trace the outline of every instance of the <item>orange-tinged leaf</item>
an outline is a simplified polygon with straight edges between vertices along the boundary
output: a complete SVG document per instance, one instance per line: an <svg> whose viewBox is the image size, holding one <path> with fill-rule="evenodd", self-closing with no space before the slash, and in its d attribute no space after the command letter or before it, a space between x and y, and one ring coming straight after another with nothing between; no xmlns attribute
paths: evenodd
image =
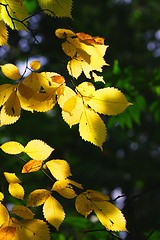
<svg viewBox="0 0 160 240"><path fill-rule="evenodd" d="M16 229L15 227L7 226L3 227L3 224L0 229L0 240L12 240L13 239L15 235Z"/></svg>
<svg viewBox="0 0 160 240"><path fill-rule="evenodd" d="M30 63L30 67L34 70L38 70L41 66L40 61L33 61Z"/></svg>
<svg viewBox="0 0 160 240"><path fill-rule="evenodd" d="M68 161L62 160L57 159L55 160L51 160L47 162L46 163L47 166L51 173L54 177L55 178L58 180L64 180L68 177L73 175L71 173L70 171L70 167L68 163L66 162Z"/></svg>
<svg viewBox="0 0 160 240"><path fill-rule="evenodd" d="M87 44L92 44L90 45L94 44L92 45L97 44L104 45L104 38L103 38L96 36L98 37L93 37L88 34L82 33L84 32L79 32L81 33L76 33L76 36L77 34L79 40L84 43Z"/></svg>
<svg viewBox="0 0 160 240"><path fill-rule="evenodd" d="M25 206L21 205L19 205L12 207L12 208L11 212L24 219L33 219L34 215L34 214L30 209Z"/></svg>
<svg viewBox="0 0 160 240"><path fill-rule="evenodd" d="M8 84L2 84L4 85L0 85L0 106L2 106L7 100L11 94L15 89L16 85Z"/></svg>
<svg viewBox="0 0 160 240"><path fill-rule="evenodd" d="M5 223L9 221L9 215L8 211L5 206L1 203L0 204L0 226Z"/></svg>
<svg viewBox="0 0 160 240"><path fill-rule="evenodd" d="M26 163L23 167L22 171L20 172L24 173L28 173L37 171L41 168L42 164L42 160L30 160L30 161Z"/></svg>
<svg viewBox="0 0 160 240"><path fill-rule="evenodd" d="M4 195L1 191L0 193L0 202L3 201L4 197Z"/></svg>
<svg viewBox="0 0 160 240"><path fill-rule="evenodd" d="M93 97L87 102L89 106L97 112L100 113L110 115L116 115L124 111L130 104L120 90L117 89L112 87L107 87L109 88L105 88L97 90L93 93Z"/></svg>
<svg viewBox="0 0 160 240"><path fill-rule="evenodd" d="M94 210L98 218L103 225L108 229L112 231L127 231L126 226L126 221L121 211L112 204L110 202L104 201L102 202L94 202Z"/></svg>
<svg viewBox="0 0 160 240"><path fill-rule="evenodd" d="M4 45L8 46L8 42L7 44L8 38L8 33L7 28L4 22L0 20L0 30L1 28L0 37L0 46Z"/></svg>
<svg viewBox="0 0 160 240"><path fill-rule="evenodd" d="M41 140L35 139L30 141L29 141L26 146L24 150L24 152L28 154L31 158L38 160L42 160L42 161L48 158L54 149Z"/></svg>
<svg viewBox="0 0 160 240"><path fill-rule="evenodd" d="M21 183L21 180L17 177L15 173L12 173L4 172L4 175L8 183Z"/></svg>
<svg viewBox="0 0 160 240"><path fill-rule="evenodd" d="M77 196L75 203L75 207L78 213L79 212L82 216L83 214L86 218L93 210L93 206L91 200L90 202L82 192L79 196Z"/></svg>
<svg viewBox="0 0 160 240"><path fill-rule="evenodd" d="M17 80L21 78L21 76L19 70L14 64L8 63L9 64L1 65L1 67L2 71L5 76L13 80Z"/></svg>
<svg viewBox="0 0 160 240"><path fill-rule="evenodd" d="M50 196L46 201L43 206L43 213L46 220L58 230L65 217L65 213L62 206L54 197Z"/></svg>
<svg viewBox="0 0 160 240"><path fill-rule="evenodd" d="M24 151L24 149L23 145L17 142L13 141L8 141L10 142L7 142L1 145L0 147L5 153L10 154L19 154Z"/></svg>
<svg viewBox="0 0 160 240"><path fill-rule="evenodd" d="M104 123L97 113L96 113L92 110L88 108L85 108L83 112L80 120L79 127L80 136L86 141L88 141L95 145L100 147L102 151L102 145L104 142L106 138L106 134L107 134L105 125Z"/></svg>
<svg viewBox="0 0 160 240"><path fill-rule="evenodd" d="M27 202L27 206L30 207L36 207L41 205L46 201L49 196L50 196L51 192L45 189L38 189L36 190L35 190L29 194Z"/></svg>
<svg viewBox="0 0 160 240"><path fill-rule="evenodd" d="M69 183L67 180L67 179L65 180L60 180L55 182L52 188L52 190L56 191L61 195L66 198L71 199L76 197L77 195L73 189L73 188Z"/></svg>
<svg viewBox="0 0 160 240"><path fill-rule="evenodd" d="M9 192L13 197L23 200L24 194L25 193L23 187L18 183L10 183L9 186Z"/></svg>

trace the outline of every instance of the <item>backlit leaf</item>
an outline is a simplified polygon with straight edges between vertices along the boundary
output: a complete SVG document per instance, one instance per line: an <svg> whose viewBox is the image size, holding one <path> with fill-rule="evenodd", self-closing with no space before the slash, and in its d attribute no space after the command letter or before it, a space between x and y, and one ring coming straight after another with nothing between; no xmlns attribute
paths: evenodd
<svg viewBox="0 0 160 240"><path fill-rule="evenodd" d="M0 193L0 202L3 201L4 197L4 195L1 191Z"/></svg>
<svg viewBox="0 0 160 240"><path fill-rule="evenodd" d="M33 219L34 215L32 211L28 208L26 206L20 205L19 205L12 207L12 208L11 212L24 219Z"/></svg>
<svg viewBox="0 0 160 240"><path fill-rule="evenodd" d="M22 171L20 172L24 173L28 173L37 171L41 168L42 164L42 160L30 160L30 161L26 163L23 167Z"/></svg>
<svg viewBox="0 0 160 240"><path fill-rule="evenodd" d="M13 239L15 235L16 229L15 227L7 226L3 227L3 224L0 229L0 240L12 240Z"/></svg>
<svg viewBox="0 0 160 240"><path fill-rule="evenodd" d="M94 92L95 92L95 88L93 84L89 82L84 82L80 84L76 87L76 91L82 95L82 96L87 97L91 97Z"/></svg>
<svg viewBox="0 0 160 240"><path fill-rule="evenodd" d="M106 128L104 123L97 113L96 114L93 110L86 108L85 108L83 112L80 120L79 127L80 136L86 141L88 141L101 148L102 151L102 145L104 142L106 138Z"/></svg>
<svg viewBox="0 0 160 240"><path fill-rule="evenodd" d="M46 201L49 196L50 196L51 192L45 189L38 189L36 190L35 190L29 194L27 202L27 206L30 207L36 207L41 205Z"/></svg>
<svg viewBox="0 0 160 240"><path fill-rule="evenodd" d="M103 194L103 193L93 190L88 190L85 192L84 193L87 198L88 199L92 201L96 202L107 201L105 200L109 201L110 200L109 196Z"/></svg>
<svg viewBox="0 0 160 240"><path fill-rule="evenodd" d="M40 61L33 61L30 63L30 67L34 70L38 70L41 66Z"/></svg>
<svg viewBox="0 0 160 240"><path fill-rule="evenodd" d="M1 145L0 147L5 153L12 154L19 154L24 151L24 149L23 145L17 142L13 141L8 141L10 142L7 142Z"/></svg>
<svg viewBox="0 0 160 240"><path fill-rule="evenodd" d="M26 153L32 158L36 160L42 160L42 161L48 158L54 149L41 140L35 139L30 141L29 141L26 146L24 150L25 154Z"/></svg>
<svg viewBox="0 0 160 240"><path fill-rule="evenodd" d="M16 92L12 92L12 93L9 97L7 101L5 103L3 107L6 114L11 117L20 117L21 109L21 107L19 99Z"/></svg>
<svg viewBox="0 0 160 240"><path fill-rule="evenodd" d="M1 28L0 37L0 46L6 45L7 46L8 46L8 42L7 44L8 38L8 33L7 28L4 22L0 20L0 30Z"/></svg>
<svg viewBox="0 0 160 240"><path fill-rule="evenodd" d="M12 173L4 172L4 175L8 183L21 183L20 179L17 177L15 173Z"/></svg>
<svg viewBox="0 0 160 240"><path fill-rule="evenodd" d="M18 183L10 183L9 186L9 192L13 197L23 200L24 194L24 190L22 186Z"/></svg>
<svg viewBox="0 0 160 240"><path fill-rule="evenodd" d="M1 203L0 204L0 226L5 223L9 221L9 215L8 211L5 206Z"/></svg>
<svg viewBox="0 0 160 240"><path fill-rule="evenodd" d="M19 70L14 64L8 63L9 64L1 65L1 67L2 71L5 76L13 80L17 80L21 78L21 76Z"/></svg>
<svg viewBox="0 0 160 240"><path fill-rule="evenodd" d="M56 160L51 160L47 162L46 163L47 166L51 173L54 177L55 178L58 180L64 180L68 177L73 175L71 174L70 170L70 167L68 163L64 160L59 160L60 159Z"/></svg>
<svg viewBox="0 0 160 240"><path fill-rule="evenodd" d="M4 85L0 85L0 106L2 106L7 100L12 93L15 89L15 85L9 84L2 84Z"/></svg>
<svg viewBox="0 0 160 240"><path fill-rule="evenodd" d="M50 196L46 201L43 206L43 213L46 220L58 230L65 217L65 213L62 206L54 197Z"/></svg>
<svg viewBox="0 0 160 240"><path fill-rule="evenodd" d="M20 81L18 84L17 95L19 99L21 107L22 108L25 110L33 112L33 109L30 107L31 103L31 99L34 94L35 94L34 90L26 85L21 83Z"/></svg>
<svg viewBox="0 0 160 240"><path fill-rule="evenodd" d="M84 194L83 193L78 196L77 197L75 203L75 207L78 212L86 217L90 214L93 210L92 202L88 200Z"/></svg>
<svg viewBox="0 0 160 240"><path fill-rule="evenodd" d="M61 195L66 198L71 199L76 197L77 195L73 189L73 188L69 183L67 180L67 179L65 180L60 180L55 182L52 188L52 190L56 191Z"/></svg>

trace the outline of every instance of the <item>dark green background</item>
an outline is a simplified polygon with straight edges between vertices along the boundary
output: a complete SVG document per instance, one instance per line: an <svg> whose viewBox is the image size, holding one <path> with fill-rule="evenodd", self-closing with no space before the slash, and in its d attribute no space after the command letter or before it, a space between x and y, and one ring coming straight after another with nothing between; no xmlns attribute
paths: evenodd
<svg viewBox="0 0 160 240"><path fill-rule="evenodd" d="M107 86L113 86L119 88L133 104L123 113L115 117L102 117L108 129L107 139L103 146L103 151L82 140L79 135L77 125L70 128L63 120L58 105L50 114L42 113L33 113L22 111L21 118L13 125L5 126L0 129L0 139L2 143L8 140L18 141L25 145L29 141L36 138L44 141L55 149L50 159L56 158L68 160L72 170L73 179L83 184L84 188L102 191L112 196L113 190L119 189L120 195L125 194L124 206L122 210L126 218L128 233L125 239L144 240L158 240L160 236L160 210L159 206L160 198L160 74L160 28L160 5L158 0L136 0L132 1L114 0L104 0L98 1L92 0L74 0L72 14L73 20L63 18L59 19L52 18L42 13L33 17L30 26L36 35L39 34L43 40L40 44L33 45L33 38L31 34L23 36L16 31L9 30L9 42L10 48L0 59L0 64L11 62L16 64L20 61L25 62L28 56L35 58L42 56L46 58L48 62L42 67L41 71L53 71L65 76L66 82L70 85L71 79L67 72L66 67L68 59L61 49L61 41L55 37L54 32L56 28L68 28L78 32L84 32L94 36L100 36L105 38L105 44L109 45L105 58L110 67L104 67L103 75ZM74 201L64 199L56 195L63 205L68 217L60 228L60 233L52 235L58 240L90 240L117 239L104 231L84 233L85 230L103 229L102 225L80 217L74 210ZM17 172L28 192L37 188L51 187L51 182L40 172L22 176L20 172L23 164L15 157L0 153L2 171ZM25 0L26 4L31 13L37 10L35 1ZM20 40L30 48L25 52L20 46ZM78 85L80 81L87 81L83 75L74 83ZM5 180L1 177L2 186L7 187ZM95 83L97 89L104 86L100 83ZM7 81L1 74L1 84ZM8 201L16 203L11 196Z"/></svg>

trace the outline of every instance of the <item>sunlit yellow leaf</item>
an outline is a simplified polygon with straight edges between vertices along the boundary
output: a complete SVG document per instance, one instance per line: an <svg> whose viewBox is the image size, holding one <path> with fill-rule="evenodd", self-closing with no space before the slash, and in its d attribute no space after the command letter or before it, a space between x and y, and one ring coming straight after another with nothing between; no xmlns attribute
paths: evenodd
<svg viewBox="0 0 160 240"><path fill-rule="evenodd" d="M23 200L24 194L24 190L22 186L18 183L10 183L9 186L9 192L13 197Z"/></svg>
<svg viewBox="0 0 160 240"><path fill-rule="evenodd" d="M87 198L88 199L95 202L100 201L98 202L105 201L107 200L108 202L110 200L109 196L103 194L103 193L93 190L87 190L87 191L83 193Z"/></svg>
<svg viewBox="0 0 160 240"><path fill-rule="evenodd" d="M50 196L51 192L45 189L37 189L30 193L27 201L27 206L30 207L36 207L41 205L46 201L49 196Z"/></svg>
<svg viewBox="0 0 160 240"><path fill-rule="evenodd" d="M46 163L47 166L51 173L54 177L55 178L58 180L64 180L68 177L72 175L70 171L70 167L68 163L64 160L58 160L60 159L56 160L58 159L54 160L51 160L47 162Z"/></svg>
<svg viewBox="0 0 160 240"><path fill-rule="evenodd" d="M72 1L73 0L55 0L57 1L53 0L39 0L38 2L41 8L44 9L45 13L46 13L52 16L57 17L71 17Z"/></svg>
<svg viewBox="0 0 160 240"><path fill-rule="evenodd" d="M106 138L106 128L104 123L97 113L96 114L93 110L86 108L85 108L83 112L80 120L79 127L80 136L86 141L88 141L95 145L100 147L102 151L102 145L104 142Z"/></svg>
<svg viewBox="0 0 160 240"><path fill-rule="evenodd" d="M68 179L67 178L67 182L74 186L76 186L78 188L83 189L82 185L72 180Z"/></svg>
<svg viewBox="0 0 160 240"><path fill-rule="evenodd" d="M7 114L5 110L5 106L3 106L0 113L0 126L13 124L14 123L20 118L20 114L19 116L12 116Z"/></svg>
<svg viewBox="0 0 160 240"><path fill-rule="evenodd" d="M104 82L103 76L99 76L93 72L92 71L92 75L93 77L95 82L101 82L105 83L105 80Z"/></svg>
<svg viewBox="0 0 160 240"><path fill-rule="evenodd" d="M95 92L95 88L93 84L89 82L83 82L77 86L76 89L77 92L81 94L79 95L81 95L85 97L86 96L87 97L91 97L94 92Z"/></svg>
<svg viewBox="0 0 160 240"><path fill-rule="evenodd" d="M41 66L40 61L33 61L30 63L30 67L34 70L38 70Z"/></svg>
<svg viewBox="0 0 160 240"><path fill-rule="evenodd" d="M8 32L6 26L4 22L0 20L0 30L1 28L0 35L0 46L4 45L8 46L8 42L7 44L8 38Z"/></svg>
<svg viewBox="0 0 160 240"><path fill-rule="evenodd" d="M117 89L112 87L107 87L109 88L105 88L97 90L93 93L93 97L87 102L89 106L97 112L100 113L110 115L116 115L124 111L130 104L127 100L125 96L121 93L121 91Z"/></svg>
<svg viewBox="0 0 160 240"><path fill-rule="evenodd" d="M127 231L126 226L126 221L121 211L112 204L111 203L107 201L102 201L104 202L94 202L94 210L98 218L103 225L108 229L112 231Z"/></svg>
<svg viewBox="0 0 160 240"><path fill-rule="evenodd" d="M14 238L16 230L16 228L9 226L7 226L3 227L3 224L0 228L0 240L12 240Z"/></svg>
<svg viewBox="0 0 160 240"><path fill-rule="evenodd" d="M5 76L13 80L17 80L21 78L21 76L19 70L14 64L8 63L9 64L1 65L1 67L2 71Z"/></svg>
<svg viewBox="0 0 160 240"><path fill-rule="evenodd" d="M88 200L84 194L83 193L78 196L77 197L75 203L75 207L78 212L86 217L90 214L93 210L92 202Z"/></svg>
<svg viewBox="0 0 160 240"><path fill-rule="evenodd" d="M52 190L56 191L61 195L66 198L71 199L76 197L77 195L73 189L73 188L69 182L68 183L67 179L65 180L60 180L55 182L52 188Z"/></svg>
<svg viewBox="0 0 160 240"><path fill-rule="evenodd" d="M42 164L42 160L30 160L30 161L26 163L23 167L22 171L20 172L24 173L28 173L37 171L41 168Z"/></svg>
<svg viewBox="0 0 160 240"><path fill-rule="evenodd" d="M2 84L4 85L0 85L0 106L2 106L7 100L12 93L15 89L16 85L8 84Z"/></svg>
<svg viewBox="0 0 160 240"><path fill-rule="evenodd" d="M62 206L54 197L50 196L46 201L43 206L43 213L46 220L58 230L65 217L65 213Z"/></svg>
<svg viewBox="0 0 160 240"><path fill-rule="evenodd" d="M19 99L21 107L22 108L25 110L33 112L33 110L30 106L31 104L31 99L32 97L35 93L35 91L31 88L26 85L21 83L20 81L18 84L17 95Z"/></svg>
<svg viewBox="0 0 160 240"><path fill-rule="evenodd" d="M19 117L21 112L21 108L19 99L16 92L12 92L12 93L9 97L7 101L5 102L4 107L6 114L12 117Z"/></svg>
<svg viewBox="0 0 160 240"><path fill-rule="evenodd" d="M19 205L12 207L12 208L11 212L24 219L33 219L34 215L34 214L30 209L25 206L21 205Z"/></svg>
<svg viewBox="0 0 160 240"><path fill-rule="evenodd" d="M61 94L58 98L58 103L63 110L63 107L67 100L68 100L72 97L76 96L76 93L70 88L66 86L63 88L63 92L61 92Z"/></svg>
<svg viewBox="0 0 160 240"><path fill-rule="evenodd" d="M21 183L21 180L17 177L15 173L12 173L4 172L4 175L8 183Z"/></svg>
<svg viewBox="0 0 160 240"><path fill-rule="evenodd" d="M41 140L35 139L30 141L29 141L26 146L24 150L24 152L28 154L30 157L36 160L44 160L48 158L54 149Z"/></svg>
<svg viewBox="0 0 160 240"><path fill-rule="evenodd" d="M4 195L1 191L0 193L0 202L3 201L4 197Z"/></svg>
<svg viewBox="0 0 160 240"><path fill-rule="evenodd" d="M8 211L4 205L0 203L0 226L5 223L9 221L9 215Z"/></svg>
<svg viewBox="0 0 160 240"><path fill-rule="evenodd" d="M67 65L67 69L70 75L75 78L77 79L81 74L82 72L82 66L81 61L77 61L77 59L75 59L73 58L73 59L69 61ZM74 55L75 55L74 53L73 57Z"/></svg>
<svg viewBox="0 0 160 240"><path fill-rule="evenodd" d="M7 142L1 145L0 147L5 153L12 154L19 154L24 151L24 149L23 145L17 142L13 141L8 141L10 142Z"/></svg>
<svg viewBox="0 0 160 240"><path fill-rule="evenodd" d="M72 58L75 56L77 51L76 52L76 47L74 46L70 43L66 41L67 42L63 42L62 44L62 48L65 54L71 57Z"/></svg>
<svg viewBox="0 0 160 240"><path fill-rule="evenodd" d="M1 17L7 25L8 24L12 29L21 30L27 30L27 20L28 14L26 7L18 1L8 0L1 0L1 3L5 5L1 5ZM24 20L26 21L23 21Z"/></svg>

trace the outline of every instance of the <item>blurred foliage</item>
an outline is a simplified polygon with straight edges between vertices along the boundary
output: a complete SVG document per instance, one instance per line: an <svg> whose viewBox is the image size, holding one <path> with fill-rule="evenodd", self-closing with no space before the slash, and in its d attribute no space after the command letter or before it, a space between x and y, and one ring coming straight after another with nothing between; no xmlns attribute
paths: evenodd
<svg viewBox="0 0 160 240"><path fill-rule="evenodd" d="M72 16L74 21L67 19L53 19L40 12L35 0L25 0L25 3L31 14L36 10L37 14L31 18L30 26L41 43L33 45L33 37L31 33L9 31L9 42L10 48L0 47L0 65L8 62L25 65L27 57L42 59L43 66L41 70L58 72L65 77L67 82L72 82L66 70L67 58L61 48L61 41L55 37L54 32L56 28L69 28L78 32L84 32L93 36L97 35L106 38L105 43L109 45L106 56L106 61L111 66L104 68L103 75L107 86L113 86L119 88L133 105L120 115L112 117L102 117L108 127L108 133L103 152L89 143L82 141L79 135L77 125L70 128L63 120L58 107L47 113L33 113L22 111L22 116L18 122L13 125L0 128L0 143L10 140L18 141L25 145L30 140L36 138L43 140L55 149L50 159L56 158L68 160L75 180L81 182L84 187L102 191L114 199L113 192L121 195L125 194L126 198L119 198L114 204L122 204L121 208L127 220L127 228L129 232L124 240L146 239L157 240L160 236L160 231L158 225L160 221L160 211L159 207L160 195L160 147L159 143L160 129L160 68L159 64L160 56L160 5L158 0L125 0L83 1L74 1ZM91 240L116 239L109 233L102 231L84 233L84 231L104 228L99 222L94 223L73 213L74 203L60 198L68 217L60 229L60 233L55 233L52 228L53 239L60 240ZM23 186L27 186L26 191L30 191L36 188L37 184L42 187L53 184L39 171L37 173L23 175ZM13 156L8 157L0 151L0 163L2 172L16 170L21 180L20 172L23 164ZM7 185L1 173L1 184L7 193ZM1 84L7 80L0 74ZM83 77L83 75L75 82L77 86ZM101 88L101 83L96 83L97 88ZM6 200L10 202L11 198Z"/></svg>

